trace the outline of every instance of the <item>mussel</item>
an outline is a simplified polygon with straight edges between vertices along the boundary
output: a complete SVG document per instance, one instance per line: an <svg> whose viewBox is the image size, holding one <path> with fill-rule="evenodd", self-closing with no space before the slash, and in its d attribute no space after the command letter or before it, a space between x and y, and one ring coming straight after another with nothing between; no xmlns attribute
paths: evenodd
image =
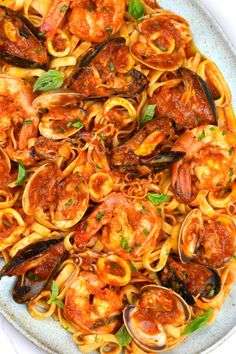
<svg viewBox="0 0 236 354"><path fill-rule="evenodd" d="M123 312L124 323L134 342L143 350L149 352L155 352L167 349L171 346L171 341L168 335L168 325L173 325L178 332L178 327L182 326L190 320L191 316L189 307L185 301L178 294L167 288L155 285L148 285L141 288L140 293L140 297L136 304L137 305L130 305L125 308Z"/></svg>
<svg viewBox="0 0 236 354"><path fill-rule="evenodd" d="M10 64L22 67L45 67L48 62L48 58L47 51L40 39L39 32L28 19L18 12L4 6L0 6L0 59Z"/></svg>
<svg viewBox="0 0 236 354"><path fill-rule="evenodd" d="M179 256L182 262L188 262L193 259L197 262L213 268L221 268L227 265L235 254L236 250L236 228L234 223L230 216L221 214L213 217L204 217L199 209L193 209L186 217L182 223L179 233L178 244Z"/></svg>
<svg viewBox="0 0 236 354"><path fill-rule="evenodd" d="M163 286L170 288L172 288L175 292L179 293L188 304L193 306L195 303L195 297L199 297L203 299L211 299L218 294L221 288L221 279L216 271L206 266L191 262L187 264L182 263L178 258L169 257L166 265L162 271L158 273L159 278Z"/></svg>
<svg viewBox="0 0 236 354"><path fill-rule="evenodd" d="M19 276L13 290L13 299L18 303L25 303L35 298L47 285L55 273L58 267L65 257L66 255L62 239L50 239L52 240L43 241L33 244L31 244L17 253L0 271L0 278L7 276Z"/></svg>
<svg viewBox="0 0 236 354"><path fill-rule="evenodd" d="M217 116L215 103L207 83L197 74L186 68L180 68L177 72L177 77L180 79L180 83L176 84L174 87L169 85L164 85L157 90L155 92L150 101L151 103L156 105L156 115L160 117L164 117L168 118L174 122L177 130L194 128L203 124L215 124L217 120Z"/></svg>
<svg viewBox="0 0 236 354"><path fill-rule="evenodd" d="M134 61L129 51L129 49L125 44L125 38L120 37L109 40L92 48L84 57L76 68L69 81L67 87L80 94L81 98L86 99L91 99L106 98L113 95L125 97L133 97L142 92L145 88L147 84L147 79L144 74L137 70L133 69Z"/></svg>
<svg viewBox="0 0 236 354"><path fill-rule="evenodd" d="M166 169L175 162L180 160L185 154L177 151L175 152L162 150L162 145L166 139L173 135L173 129L171 124L168 120L155 118L153 120L148 122L132 137L128 141L113 149L111 158L111 162L114 168L126 171L138 171L142 174L147 174L151 172L160 172Z"/></svg>

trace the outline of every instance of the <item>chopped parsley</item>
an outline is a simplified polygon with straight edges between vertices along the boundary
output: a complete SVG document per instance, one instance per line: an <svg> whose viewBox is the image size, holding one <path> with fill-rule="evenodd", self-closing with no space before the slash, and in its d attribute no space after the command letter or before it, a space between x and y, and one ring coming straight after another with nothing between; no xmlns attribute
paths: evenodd
<svg viewBox="0 0 236 354"><path fill-rule="evenodd" d="M140 119L140 123L143 124L144 124L150 121L154 118L155 114L155 110L156 106L155 104L153 105L148 105L143 109L142 114Z"/></svg>
<svg viewBox="0 0 236 354"><path fill-rule="evenodd" d="M111 62L113 61L109 62L109 68L110 72L114 72L115 71L115 67L113 62Z"/></svg>
<svg viewBox="0 0 236 354"><path fill-rule="evenodd" d="M106 29L107 34L111 35L113 31L113 28L109 25L105 27L105 31Z"/></svg>
<svg viewBox="0 0 236 354"><path fill-rule="evenodd" d="M149 235L149 231L147 229L143 229L143 232L145 236L148 236Z"/></svg>
<svg viewBox="0 0 236 354"><path fill-rule="evenodd" d="M202 139L206 137L205 132L205 130L203 130L201 134L198 138L199 139L197 139L199 143Z"/></svg>
<svg viewBox="0 0 236 354"><path fill-rule="evenodd" d="M120 246L128 253L129 253L131 252L131 248L128 244L128 242L126 238L122 236L121 237Z"/></svg>
<svg viewBox="0 0 236 354"><path fill-rule="evenodd" d="M128 10L129 14L137 20L145 15L145 10L144 6L140 0L129 0L128 3Z"/></svg>
<svg viewBox="0 0 236 354"><path fill-rule="evenodd" d="M65 4L61 7L60 12L62 13L66 12L66 11L68 8L69 7Z"/></svg>
<svg viewBox="0 0 236 354"><path fill-rule="evenodd" d="M130 261L130 267L132 272L137 272L138 271L134 264Z"/></svg>
<svg viewBox="0 0 236 354"><path fill-rule="evenodd" d="M22 185L26 179L27 175L27 172L22 161L20 161L18 165L18 176L16 182L15 180L15 185Z"/></svg>
<svg viewBox="0 0 236 354"><path fill-rule="evenodd" d="M66 207L72 205L73 201L72 199L69 199L66 203L65 205Z"/></svg>
<svg viewBox="0 0 236 354"><path fill-rule="evenodd" d="M27 120L23 122L22 125L28 125L32 123L34 121L30 120Z"/></svg>
<svg viewBox="0 0 236 354"><path fill-rule="evenodd" d="M106 212L98 212L95 218L97 222L100 222L103 217L104 217L105 213Z"/></svg>
<svg viewBox="0 0 236 354"><path fill-rule="evenodd" d="M234 147L231 147L228 151L229 156L231 156L234 150Z"/></svg>

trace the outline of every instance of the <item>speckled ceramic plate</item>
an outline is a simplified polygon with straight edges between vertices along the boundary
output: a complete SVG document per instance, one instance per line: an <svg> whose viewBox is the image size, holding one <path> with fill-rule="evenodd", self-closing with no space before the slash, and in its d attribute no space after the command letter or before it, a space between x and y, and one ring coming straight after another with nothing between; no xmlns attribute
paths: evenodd
<svg viewBox="0 0 236 354"><path fill-rule="evenodd" d="M233 73L236 72L236 54L232 46L214 19L202 5L198 0L159 0L160 5L182 16L188 20L191 26L194 36L194 40L197 46L206 56L211 58L219 66L225 77L233 93L234 97L233 105L236 109L236 84ZM80 353L68 332L62 329L59 323L49 319L45 321L39 321L30 317L25 306L14 303L11 296L11 291L14 279L8 278L3 278L0 282L0 311L5 317L10 322L26 337L47 352L57 354L71 354ZM168 354L187 354L208 353L218 345L226 340L236 329L236 313L235 309L236 293L236 284L235 284L217 319L213 325L196 332L192 335L181 345Z"/></svg>

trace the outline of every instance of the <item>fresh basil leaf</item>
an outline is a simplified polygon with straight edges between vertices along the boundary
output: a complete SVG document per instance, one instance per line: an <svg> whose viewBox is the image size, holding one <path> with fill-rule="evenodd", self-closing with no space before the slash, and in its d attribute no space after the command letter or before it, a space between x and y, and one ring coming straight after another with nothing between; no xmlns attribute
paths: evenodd
<svg viewBox="0 0 236 354"><path fill-rule="evenodd" d="M168 202L170 200L170 196L166 195L167 194L151 193L147 193L147 199L154 205L160 205L161 203Z"/></svg>
<svg viewBox="0 0 236 354"><path fill-rule="evenodd" d="M153 119L155 115L155 110L156 106L155 104L153 105L147 105L143 110L142 115L140 121L141 124L144 124Z"/></svg>
<svg viewBox="0 0 236 354"><path fill-rule="evenodd" d="M233 259L236 260L236 256L234 254Z"/></svg>
<svg viewBox="0 0 236 354"><path fill-rule="evenodd" d="M63 303L64 302L58 299L54 299L53 302L55 304L62 309L64 309L65 304Z"/></svg>
<svg viewBox="0 0 236 354"><path fill-rule="evenodd" d="M213 313L213 311L212 309L208 309L203 315L196 318L185 328L182 334L185 335L190 334L198 329L203 327L207 325L207 323L211 317Z"/></svg>
<svg viewBox="0 0 236 354"><path fill-rule="evenodd" d="M20 161L18 165L18 176L16 182L15 180L15 185L22 185L26 179L27 175L27 172L22 161Z"/></svg>
<svg viewBox="0 0 236 354"><path fill-rule="evenodd" d="M137 20L143 16L144 16L145 12L145 10L144 6L140 0L129 0L128 3L128 10L129 14Z"/></svg>
<svg viewBox="0 0 236 354"><path fill-rule="evenodd" d="M130 344L132 339L125 326L126 325L122 325L121 327L115 335L118 342L121 346L126 347Z"/></svg>
<svg viewBox="0 0 236 354"><path fill-rule="evenodd" d="M64 79L64 74L61 72L57 70L49 70L41 75L36 81L33 88L33 91L46 91L54 89L56 89L62 86Z"/></svg>

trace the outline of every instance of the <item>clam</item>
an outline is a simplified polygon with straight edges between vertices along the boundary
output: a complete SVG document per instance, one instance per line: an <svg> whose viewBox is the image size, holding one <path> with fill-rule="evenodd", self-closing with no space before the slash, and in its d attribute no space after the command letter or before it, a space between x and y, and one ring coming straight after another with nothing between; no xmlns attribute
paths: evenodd
<svg viewBox="0 0 236 354"><path fill-rule="evenodd" d="M23 67L45 67L48 63L48 58L47 51L40 39L39 32L28 19L18 12L4 6L0 6L0 54L0 59L12 65Z"/></svg>
<svg viewBox="0 0 236 354"><path fill-rule="evenodd" d="M141 288L140 293L140 297L136 305L130 305L125 308L123 313L124 323L129 333L136 344L143 350L149 352L157 352L166 349L170 345L167 331L165 327L171 324L173 326L178 330L178 328L190 320L191 316L189 307L182 297L170 289L161 286L153 285L148 285Z"/></svg>
<svg viewBox="0 0 236 354"><path fill-rule="evenodd" d="M33 244L31 244L17 253L0 271L0 278L7 276L19 276L13 289L13 299L18 303L25 303L35 298L47 285L53 276L66 255L66 252L64 248L62 239L53 239L51 240L43 241Z"/></svg>
<svg viewBox="0 0 236 354"><path fill-rule="evenodd" d="M27 183L22 199L22 204L24 212L28 215L34 215L38 221L51 228L57 228L61 230L65 230L75 225L83 216L87 209L89 200L89 194L86 182L77 173L73 173L63 179L62 176L62 172L55 164L48 164L40 167L31 177Z"/></svg>
<svg viewBox="0 0 236 354"><path fill-rule="evenodd" d="M68 91L64 90L57 90L45 93L44 93L37 97L33 102L33 108L38 109L38 113L40 117L39 132L46 138L55 140L64 139L73 135L78 131L83 128L86 117L85 111L80 106L81 101L80 100L78 93Z"/></svg>
<svg viewBox="0 0 236 354"><path fill-rule="evenodd" d="M93 47L83 58L70 78L67 87L78 93L82 99L91 99L106 98L115 95L125 97L134 97L145 89L147 82L146 76L140 71L133 69L134 61L129 51L129 49L125 44L125 38L121 37L114 38Z"/></svg>
<svg viewBox="0 0 236 354"><path fill-rule="evenodd" d="M236 227L231 217L227 215L221 214L205 218L199 209L193 209L185 218L180 228L178 239L178 246L179 256L182 262L189 262L190 260L194 260L199 263L214 268L221 268L227 265L235 254L236 250Z"/></svg>
<svg viewBox="0 0 236 354"><path fill-rule="evenodd" d="M207 299L211 299L217 295L221 289L221 279L217 272L210 268L203 265L191 262L187 264L182 263L180 260L172 257L169 257L166 265L162 271L158 275L161 282L164 287L172 288L175 292L179 293L188 304L193 306L195 303L195 298Z"/></svg>
<svg viewBox="0 0 236 354"><path fill-rule="evenodd" d="M185 19L170 12L161 12L159 13L153 13L143 17L136 23L136 27L130 38L130 50L133 56L141 63L148 67L162 71L172 71L178 69L182 64L185 58L185 52L184 50L186 46L192 39L189 25Z"/></svg>

